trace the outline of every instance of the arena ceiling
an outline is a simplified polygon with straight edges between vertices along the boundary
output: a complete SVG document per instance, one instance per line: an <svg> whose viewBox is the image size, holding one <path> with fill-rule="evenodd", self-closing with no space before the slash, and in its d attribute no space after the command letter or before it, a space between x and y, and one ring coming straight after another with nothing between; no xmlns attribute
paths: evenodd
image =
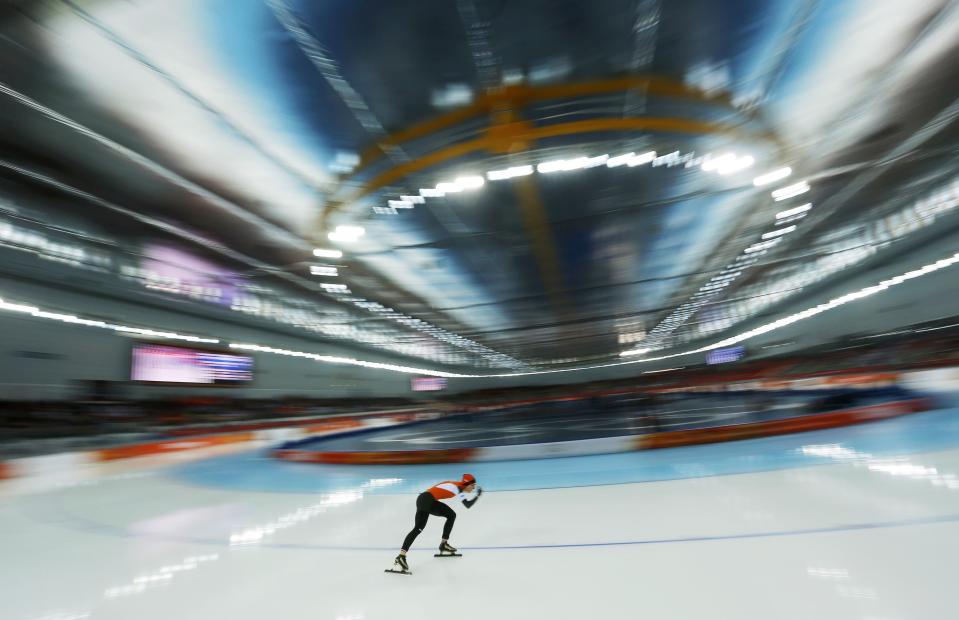
<svg viewBox="0 0 959 620"><path fill-rule="evenodd" d="M690 0L416 0L325 2L298 0L48 0L7 2L0 9L0 189L43 220L134 243L165 236L325 314L332 323L375 332L405 357L455 367L503 371L558 368L616 360L625 351L656 351L713 338L796 299L819 282L852 275L896 244L899 257L911 234L953 208L930 215L920 205L951 200L956 161L958 5L951 1ZM792 173L762 185L756 179L787 167ZM342 258L316 258L314 248L340 250ZM337 276L316 276L310 267L336 267ZM351 242L345 227L362 227L364 234Z"/></svg>

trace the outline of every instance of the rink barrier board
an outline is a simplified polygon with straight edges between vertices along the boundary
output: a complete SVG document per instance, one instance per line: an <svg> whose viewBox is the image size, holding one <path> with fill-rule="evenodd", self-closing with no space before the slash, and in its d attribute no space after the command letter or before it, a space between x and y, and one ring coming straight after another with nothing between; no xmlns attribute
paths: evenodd
<svg viewBox="0 0 959 620"><path fill-rule="evenodd" d="M95 451L96 459L100 461L107 461L189 450L250 441L256 438L256 434L251 432L179 439L141 444L135 444L102 449Z"/></svg>
<svg viewBox="0 0 959 620"><path fill-rule="evenodd" d="M97 460L105 461L166 453L172 451L191 450L235 443L247 442L259 439L276 440L321 436L331 434L339 435L364 429L376 430L389 426L407 423L410 413L372 418L342 418L305 425L267 428L257 431L213 435L198 437L187 437L170 440L121 446L96 451Z"/></svg>
<svg viewBox="0 0 959 620"><path fill-rule="evenodd" d="M731 441L784 434L804 432L846 426L919 412L929 408L926 399L910 400L879 404L832 412L771 421L750 423L705 429L693 429L638 436L635 440L635 449L639 450L664 448L680 446Z"/></svg>
<svg viewBox="0 0 959 620"><path fill-rule="evenodd" d="M311 434L319 434L363 428L366 426L362 421L355 419L340 419L317 423L301 427L304 433Z"/></svg>
<svg viewBox="0 0 959 620"><path fill-rule="evenodd" d="M404 412L400 414L372 416L368 414L355 418L340 417L336 419L304 425L277 427L272 426L255 431L226 433L196 437L190 436L157 441L124 445L108 448L25 457L0 462L0 479L26 478L53 473L99 462L107 462L203 449L255 441L274 442L283 442L306 437L347 434L368 428L373 430L406 423L411 419L415 419L416 414Z"/></svg>
<svg viewBox="0 0 959 620"><path fill-rule="evenodd" d="M295 462L335 464L417 464L557 458L655 449L731 441L835 428L896 417L926 410L930 404L928 399L920 398L879 404L832 412L771 421L747 423L713 428L672 431L634 436L624 436L560 442L455 449L393 451L316 451L297 449L278 449L271 452L274 457Z"/></svg>
<svg viewBox="0 0 959 620"><path fill-rule="evenodd" d="M399 451L330 452L317 452L305 450L289 449L281 449L273 451L273 456L288 461L333 464L417 464L463 462L473 460L483 448L458 448L445 450Z"/></svg>
<svg viewBox="0 0 959 620"><path fill-rule="evenodd" d="M253 422L229 423L222 425L207 425L170 429L164 433L171 437L207 435L230 432L259 431L280 428L290 428L303 427L321 429L314 432L325 432L326 425L337 424L350 424L354 426L362 425L362 420L388 417L397 419L401 416L413 416L424 413L424 409L401 409L341 414L332 414L303 417L295 417L276 420Z"/></svg>

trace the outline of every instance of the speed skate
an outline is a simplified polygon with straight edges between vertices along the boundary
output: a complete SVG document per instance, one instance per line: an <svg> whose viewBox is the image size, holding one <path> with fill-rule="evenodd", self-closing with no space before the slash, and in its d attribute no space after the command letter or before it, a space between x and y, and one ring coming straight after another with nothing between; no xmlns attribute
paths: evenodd
<svg viewBox="0 0 959 620"><path fill-rule="evenodd" d="M458 553L458 550L454 547L450 545L444 540L439 546L439 553L435 554L434 553L434 557L462 557L462 554Z"/></svg>
<svg viewBox="0 0 959 620"><path fill-rule="evenodd" d="M393 567L385 570L387 572L401 574L412 575L405 557L405 555L401 554L395 557Z"/></svg>

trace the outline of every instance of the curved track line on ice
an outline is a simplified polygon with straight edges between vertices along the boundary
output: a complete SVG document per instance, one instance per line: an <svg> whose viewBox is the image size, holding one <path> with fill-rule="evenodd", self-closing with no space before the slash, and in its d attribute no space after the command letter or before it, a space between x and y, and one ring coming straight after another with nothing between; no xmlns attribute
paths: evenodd
<svg viewBox="0 0 959 620"><path fill-rule="evenodd" d="M959 446L959 408L922 413L860 425L732 442L613 454L562 458L450 464L398 465L323 465L288 462L270 458L265 450L196 461L169 469L167 475L187 484L226 489L274 493L321 493L353 489L377 479L392 479L391 485L369 489L374 494L415 494L437 480L456 476L467 470L475 474L487 490L510 491L651 482L759 472L811 466L836 462L828 450L810 450L809 446L838 446L853 453L885 457L942 450Z"/></svg>
<svg viewBox="0 0 959 620"><path fill-rule="evenodd" d="M894 520L839 524L817 527L712 535L703 535L611 541L517 545L491 545L459 546L460 552L594 548L732 541L771 538L779 538L904 528L953 523L959 523L959 514L946 514ZM149 534L131 531L129 528L98 522L72 514L60 509L55 512L53 522L46 516L39 520L78 531L93 534L168 543L196 544L215 547L232 547L228 540L211 538ZM285 550L329 551L396 552L396 545L382 546L334 545L261 541L256 543L257 548ZM434 553L433 547L426 548L420 547L411 549L410 554Z"/></svg>

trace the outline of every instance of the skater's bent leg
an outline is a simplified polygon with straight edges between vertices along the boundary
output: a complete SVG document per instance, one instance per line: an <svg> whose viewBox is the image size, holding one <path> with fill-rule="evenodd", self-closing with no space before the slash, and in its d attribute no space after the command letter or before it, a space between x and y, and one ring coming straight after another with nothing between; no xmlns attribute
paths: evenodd
<svg viewBox="0 0 959 620"><path fill-rule="evenodd" d="M417 537L425 527L430 513L426 511L417 510L415 517L415 522L414 527L407 535L401 548L403 552L407 552Z"/></svg>
<svg viewBox="0 0 959 620"><path fill-rule="evenodd" d="M443 531L442 538L445 541L449 539L456 517L455 513L451 511L451 514L447 518Z"/></svg>
<svg viewBox="0 0 959 620"><path fill-rule="evenodd" d="M401 553L405 554L409 549L418 535L420 534L425 527L432 508L437 502L429 492L423 492L416 498L416 511L414 528L407 535L401 548Z"/></svg>
<svg viewBox="0 0 959 620"><path fill-rule="evenodd" d="M441 516L446 518L442 536L442 540L448 540L452 530L456 517L456 513L448 506L438 501L433 507L430 513L436 516Z"/></svg>

